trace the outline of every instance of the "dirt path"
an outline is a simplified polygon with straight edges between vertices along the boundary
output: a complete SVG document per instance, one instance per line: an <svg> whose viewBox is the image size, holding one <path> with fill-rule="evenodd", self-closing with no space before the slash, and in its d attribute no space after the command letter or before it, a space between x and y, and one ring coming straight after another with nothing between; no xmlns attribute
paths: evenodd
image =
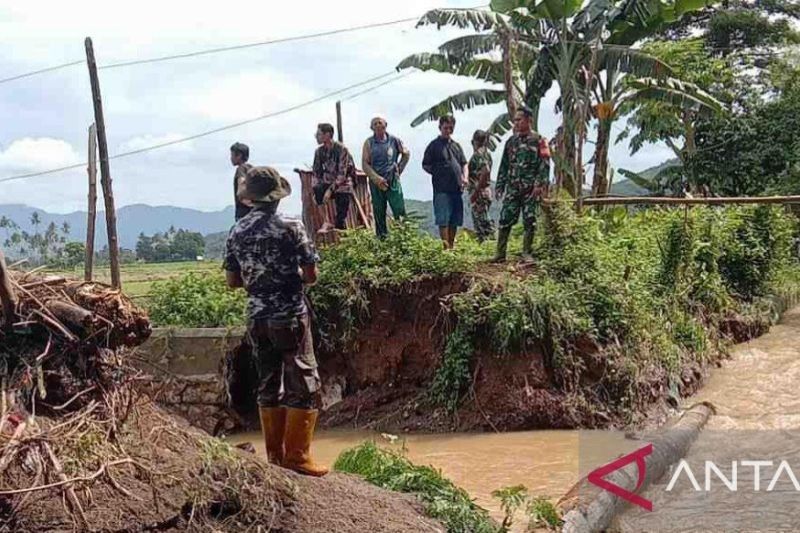
<svg viewBox="0 0 800 533"><path fill-rule="evenodd" d="M704 388L695 396L687 400L687 405L700 401L710 401L718 411L685 458L700 488L694 486L685 471L678 475L669 474L657 484L646 490L643 496L653 502L653 513L630 505L616 523L616 529L623 531L665 531L800 530L800 519L795 513L798 490L785 471L771 491L769 485L779 472L779 464L785 459L797 477L800 471L800 365L800 306L786 313L782 321L764 336L736 347L730 360L712 373ZM736 490L727 487L715 472L706 473L707 461L712 461L730 482L736 461L737 479ZM741 461L772 461L772 465L764 465L757 476L753 466L745 466ZM677 481L670 491L669 484L674 476ZM759 490L755 489L758 476L761 480Z"/></svg>

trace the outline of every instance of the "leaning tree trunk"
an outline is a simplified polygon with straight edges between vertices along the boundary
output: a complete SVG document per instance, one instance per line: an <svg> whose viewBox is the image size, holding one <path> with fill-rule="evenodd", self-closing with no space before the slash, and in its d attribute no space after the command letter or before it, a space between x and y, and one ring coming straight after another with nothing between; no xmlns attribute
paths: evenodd
<svg viewBox="0 0 800 533"><path fill-rule="evenodd" d="M514 80L514 69L513 64L514 46L514 42L513 38L509 32L504 34L502 38L502 51L503 79L506 92L506 102L508 114L512 121L517 109L517 98Z"/></svg>
<svg viewBox="0 0 800 533"><path fill-rule="evenodd" d="M592 187L592 195L597 196L602 196L608 194L610 186L608 175L608 170L609 154L611 131L613 122L611 118L599 118L600 112L598 108L598 132L594 157L595 163Z"/></svg>

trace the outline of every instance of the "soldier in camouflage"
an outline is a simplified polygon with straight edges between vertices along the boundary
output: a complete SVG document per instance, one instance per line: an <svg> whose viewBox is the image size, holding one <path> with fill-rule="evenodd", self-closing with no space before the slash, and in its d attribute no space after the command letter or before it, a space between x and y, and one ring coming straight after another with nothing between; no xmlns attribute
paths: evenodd
<svg viewBox="0 0 800 533"><path fill-rule="evenodd" d="M514 135L506 142L499 170L496 188L496 197L503 200L499 224L497 251L494 262L505 262L508 241L512 228L522 214L524 227L523 252L523 259L530 259L532 255L532 246L537 214L540 208L542 199L546 196L549 186L549 151L546 139L531 129L532 110L522 107L516 113L514 119Z"/></svg>
<svg viewBox="0 0 800 533"><path fill-rule="evenodd" d="M492 200L490 186L492 163L492 157L487 147L488 135L485 131L477 130L473 133L472 144L474 152L468 164L469 176L468 190L472 212L474 231L480 243L494 235L494 225L489 213Z"/></svg>
<svg viewBox="0 0 800 533"><path fill-rule="evenodd" d="M301 222L277 214L278 201L292 193L289 183L272 167L254 167L248 171L238 194L241 199L252 203L253 209L234 226L227 240L225 266L228 287L243 287L248 295L248 333L258 367L259 383L257 400L268 460L306 475L323 476L328 470L314 463L309 452L317 417L315 406L319 400L320 381L314 354L308 314L304 296L304 286L316 282L318 256Z"/></svg>

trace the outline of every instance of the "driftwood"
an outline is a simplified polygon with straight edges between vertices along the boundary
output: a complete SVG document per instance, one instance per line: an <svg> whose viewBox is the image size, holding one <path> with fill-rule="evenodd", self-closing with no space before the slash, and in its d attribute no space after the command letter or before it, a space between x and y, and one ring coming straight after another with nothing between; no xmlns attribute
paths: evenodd
<svg viewBox="0 0 800 533"><path fill-rule="evenodd" d="M675 422L654 436L643 441L643 447L647 441L652 443L652 451L644 460L645 466L643 474L635 461L608 474L604 479L617 486L631 493L640 493L650 484L661 478L667 471L671 465L683 458L714 411L713 405L704 402L691 407ZM605 531L626 502L612 493L593 484L585 478L579 481L556 505L563 516L562 532L585 533ZM643 475L642 482L639 486L639 475Z"/></svg>
<svg viewBox="0 0 800 533"><path fill-rule="evenodd" d="M58 343L75 344L86 343L95 344L99 347L113 349L124 346L137 346L146 340L151 332L149 320L145 312L120 291L102 283L71 281L61 277L42 277L33 272L11 272L11 279L19 300L17 311L19 325L36 325L53 336Z"/></svg>

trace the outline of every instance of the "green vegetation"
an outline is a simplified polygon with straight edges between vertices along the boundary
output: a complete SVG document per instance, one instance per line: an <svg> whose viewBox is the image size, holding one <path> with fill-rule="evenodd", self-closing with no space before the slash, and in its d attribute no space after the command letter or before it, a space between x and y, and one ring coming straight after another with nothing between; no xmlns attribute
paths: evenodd
<svg viewBox="0 0 800 533"><path fill-rule="evenodd" d="M443 252L441 241L426 233L421 233L415 221L394 225L388 237L377 241L371 231L363 230L348 232L337 245L321 250L320 276L317 284L309 290L309 294L320 322L319 326L323 343L329 347L345 347L353 339L359 325L368 319L370 290L389 287L401 291L404 284L425 277L442 277L450 274L467 272L481 259L488 258L492 252L489 246L482 246L471 240L462 241L454 252Z"/></svg>
<svg viewBox="0 0 800 533"><path fill-rule="evenodd" d="M443 522L450 533L497 533L501 531L485 510L476 505L465 491L443 477L440 471L428 466L416 466L398 452L379 447L373 442L366 443L342 453L334 464L334 470L361 476L369 483L390 490L416 495L425 504L426 514Z"/></svg>
<svg viewBox="0 0 800 533"><path fill-rule="evenodd" d="M724 209L702 208L689 211L648 210L629 216L622 208L578 217L566 203L550 208L536 246L541 268L535 275L520 279L509 276L475 282L468 290L453 297L451 304L457 323L447 340L443 359L434 379L430 396L433 401L453 411L470 381L469 365L477 346L486 352L524 357L526 353L541 352L558 385L580 406L592 406L608 413L628 417L640 412L652 399L647 380L667 372L669 384L678 383L681 369L689 363L704 363L725 351L726 343L718 327L722 319L746 312L770 294L789 289L799 270L790 253L796 222L777 208L755 207ZM586 349L601 356L599 361L586 359Z"/></svg>
<svg viewBox="0 0 800 533"><path fill-rule="evenodd" d="M539 528L556 529L561 523L560 515L550 500L543 496L532 497L523 485L494 490L491 495L500 501L500 505L505 517L500 525L491 519L487 511L474 503L467 493L442 476L441 472L431 467L414 465L404 455L404 450L397 451L379 446L374 441L368 441L356 447L341 453L333 467L336 471L362 476L369 483L389 490L413 494L423 502L428 515L443 522L449 533L506 533L510 531L519 512L523 511L528 520L528 529Z"/></svg>
<svg viewBox="0 0 800 533"><path fill-rule="evenodd" d="M137 262L123 263L121 267L121 277L125 293L146 305L148 298L155 292L154 286L161 282L192 273L198 276L221 276L221 261L193 261L191 262L157 263L141 263ZM61 275L79 279L83 277L84 269L83 264L76 264L70 267L58 267L47 270L48 274ZM94 267L94 279L101 282L110 283L110 271L107 264Z"/></svg>
<svg viewBox="0 0 800 533"><path fill-rule="evenodd" d="M178 229L172 227L164 233L158 232L151 236L140 233L136 245L136 259L150 263L154 263L174 261L195 261L198 257L203 255L206 243L201 233Z"/></svg>
<svg viewBox="0 0 800 533"><path fill-rule="evenodd" d="M149 313L153 322L161 326L208 327L233 326L242 324L245 316L245 300L241 292L235 292L228 289L221 274L211 276L189 273L173 279L157 283L153 288L148 304Z"/></svg>

